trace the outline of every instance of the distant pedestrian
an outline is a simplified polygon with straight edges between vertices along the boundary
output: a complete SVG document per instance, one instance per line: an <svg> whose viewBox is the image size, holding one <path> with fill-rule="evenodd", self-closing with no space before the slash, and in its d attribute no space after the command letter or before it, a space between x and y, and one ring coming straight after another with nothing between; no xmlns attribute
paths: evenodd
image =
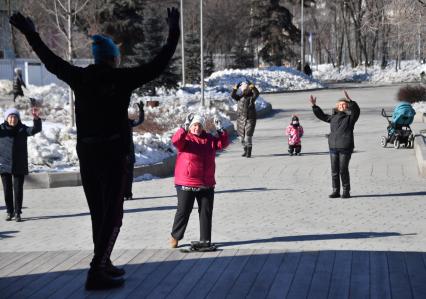
<svg viewBox="0 0 426 299"><path fill-rule="evenodd" d="M136 160L135 157L135 148L133 140L133 128L138 126L144 122L144 106L143 101L141 101L137 104L139 108L139 116L137 120L129 119L130 133L130 152L128 158L129 161L128 166L128 170L127 172L128 178L125 190L124 196L124 200L132 200L133 198L132 187L134 176L134 165Z"/></svg>
<svg viewBox="0 0 426 299"><path fill-rule="evenodd" d="M22 72L21 68L15 68L14 71L13 88L12 92L13 96L13 101L15 102L17 97L19 96L23 97L24 95L23 91L22 86L26 88L26 85L22 77Z"/></svg>
<svg viewBox="0 0 426 299"><path fill-rule="evenodd" d="M306 63L304 67L304 72L307 76L311 77L312 75L312 70L309 64L310 63Z"/></svg>
<svg viewBox="0 0 426 299"><path fill-rule="evenodd" d="M360 109L357 103L351 99L345 90L345 97L338 100L332 115L325 114L320 107L316 105L316 97L310 95L310 102L312 106L313 112L317 118L325 122L330 123L330 132L328 139L330 153L331 165L332 186L333 192L328 196L331 198L335 198L340 197L340 179L342 184L343 192L341 196L343 198L349 198L351 186L350 187L349 164L354 147L354 140L353 131L360 114Z"/></svg>
<svg viewBox="0 0 426 299"><path fill-rule="evenodd" d="M423 70L420 74L420 81L422 84L426 84L426 72L424 71Z"/></svg>
<svg viewBox="0 0 426 299"><path fill-rule="evenodd" d="M253 83L247 82L241 82L235 85L231 93L232 98L237 101L237 112L238 116L237 123L237 131L239 136L240 136L244 151L242 155L244 157L250 158L252 154L252 149L253 145L252 141L255 129L257 118L256 107L255 102L259 95L259 91L258 90Z"/></svg>
<svg viewBox="0 0 426 299"><path fill-rule="evenodd" d="M23 186L25 177L28 173L28 159L27 138L34 135L42 130L42 123L39 117L39 109L35 107L31 110L33 118L33 127L28 127L21 122L19 111L14 108L6 109L4 116L5 122L0 125L0 171L7 211L6 221L11 221L14 217L17 222L21 221L23 197Z"/></svg>
<svg viewBox="0 0 426 299"><path fill-rule="evenodd" d="M288 137L288 151L291 157L293 154L301 156L301 139L304 133L303 127L300 125L299 118L295 115L293 115L290 123L288 127L286 128L285 133Z"/></svg>
<svg viewBox="0 0 426 299"><path fill-rule="evenodd" d="M189 114L187 117L184 125L176 132L172 138L173 145L177 148L178 152L176 161L174 182L176 187L177 193L178 203L171 234L170 244L172 248L176 248L179 241L183 238L195 200L197 200L200 225L200 240L199 247L207 248L211 246L212 217L214 196L215 180L215 158L217 150L222 150L227 147L229 143L227 131L223 129L220 120L214 120L217 131L217 136L213 136L205 131L205 120L202 116Z"/></svg>
<svg viewBox="0 0 426 299"><path fill-rule="evenodd" d="M120 60L120 51L117 45L108 37L101 35L93 35L92 53L95 63L84 68L73 65L54 54L40 38L31 19L18 13L13 14L10 19L10 23L23 33L32 48L48 70L71 87L75 95L75 103L77 134L77 152L79 160L82 183L90 211L93 232L94 254L87 277L85 287L88 290L117 288L123 286L125 270L113 266L110 256L121 228L123 213L124 191L127 179L128 159L130 152L130 128L128 120L128 107L133 90L158 77L168 65L175 51L180 35L178 9L168 9L167 23L169 28L167 42L150 62L129 68L119 68Z"/></svg>

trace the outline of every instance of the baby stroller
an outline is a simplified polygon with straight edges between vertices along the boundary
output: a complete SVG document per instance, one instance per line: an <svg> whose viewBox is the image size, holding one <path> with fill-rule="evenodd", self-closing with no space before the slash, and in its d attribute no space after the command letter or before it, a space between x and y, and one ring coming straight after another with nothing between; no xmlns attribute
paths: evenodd
<svg viewBox="0 0 426 299"><path fill-rule="evenodd" d="M389 124L387 128L387 136L381 136L381 143L382 147L386 147L388 143L393 143L394 148L398 149L402 143L407 148L414 148L414 135L410 127L414 119L414 116L416 113L412 106L406 102L402 102L395 107L392 114L387 114L383 108L381 115L386 118Z"/></svg>

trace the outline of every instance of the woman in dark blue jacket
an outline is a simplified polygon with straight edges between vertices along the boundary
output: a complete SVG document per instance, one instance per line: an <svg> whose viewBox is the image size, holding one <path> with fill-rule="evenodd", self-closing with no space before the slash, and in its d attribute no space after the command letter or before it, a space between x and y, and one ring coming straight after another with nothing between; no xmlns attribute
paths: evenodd
<svg viewBox="0 0 426 299"><path fill-rule="evenodd" d="M329 147L330 151L331 165L332 184L333 192L328 196L331 198L335 198L340 197L340 181L341 179L343 189L342 198L350 198L350 187L349 164L354 147L354 140L353 131L360 114L360 109L357 103L350 98L345 90L345 98L339 99L334 110L332 115L325 114L320 107L316 105L316 97L311 95L310 100L312 106L313 112L317 118L325 122L330 123L330 133L328 139Z"/></svg>
<svg viewBox="0 0 426 299"><path fill-rule="evenodd" d="M21 222L21 213L23 198L23 190L24 178L28 173L28 164L27 137L32 136L41 131L42 127L41 119L39 117L39 110L36 108L32 108L33 122L33 127L29 127L23 124L20 119L20 115L18 110L13 108L7 109L4 116L5 122L0 125L0 172L3 186L4 194L7 210L7 221L12 220L14 216L17 222Z"/></svg>

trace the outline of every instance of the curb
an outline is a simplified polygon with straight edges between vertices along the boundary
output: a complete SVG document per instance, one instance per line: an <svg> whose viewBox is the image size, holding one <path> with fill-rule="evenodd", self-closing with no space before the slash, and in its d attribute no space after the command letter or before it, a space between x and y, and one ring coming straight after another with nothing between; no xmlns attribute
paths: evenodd
<svg viewBox="0 0 426 299"><path fill-rule="evenodd" d="M426 178L426 138L422 135L417 135L414 141L415 143L415 151L418 164L419 171L422 177Z"/></svg>

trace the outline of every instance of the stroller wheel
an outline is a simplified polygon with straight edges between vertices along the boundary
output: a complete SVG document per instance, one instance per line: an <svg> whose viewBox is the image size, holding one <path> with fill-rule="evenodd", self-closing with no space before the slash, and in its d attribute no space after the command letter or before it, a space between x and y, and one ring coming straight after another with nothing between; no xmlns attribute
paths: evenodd
<svg viewBox="0 0 426 299"><path fill-rule="evenodd" d="M381 136L381 141L380 142L382 147L386 147L388 142L386 137L385 136Z"/></svg>
<svg viewBox="0 0 426 299"><path fill-rule="evenodd" d="M400 141L397 139L395 139L394 144L394 148L397 149L400 147Z"/></svg>

